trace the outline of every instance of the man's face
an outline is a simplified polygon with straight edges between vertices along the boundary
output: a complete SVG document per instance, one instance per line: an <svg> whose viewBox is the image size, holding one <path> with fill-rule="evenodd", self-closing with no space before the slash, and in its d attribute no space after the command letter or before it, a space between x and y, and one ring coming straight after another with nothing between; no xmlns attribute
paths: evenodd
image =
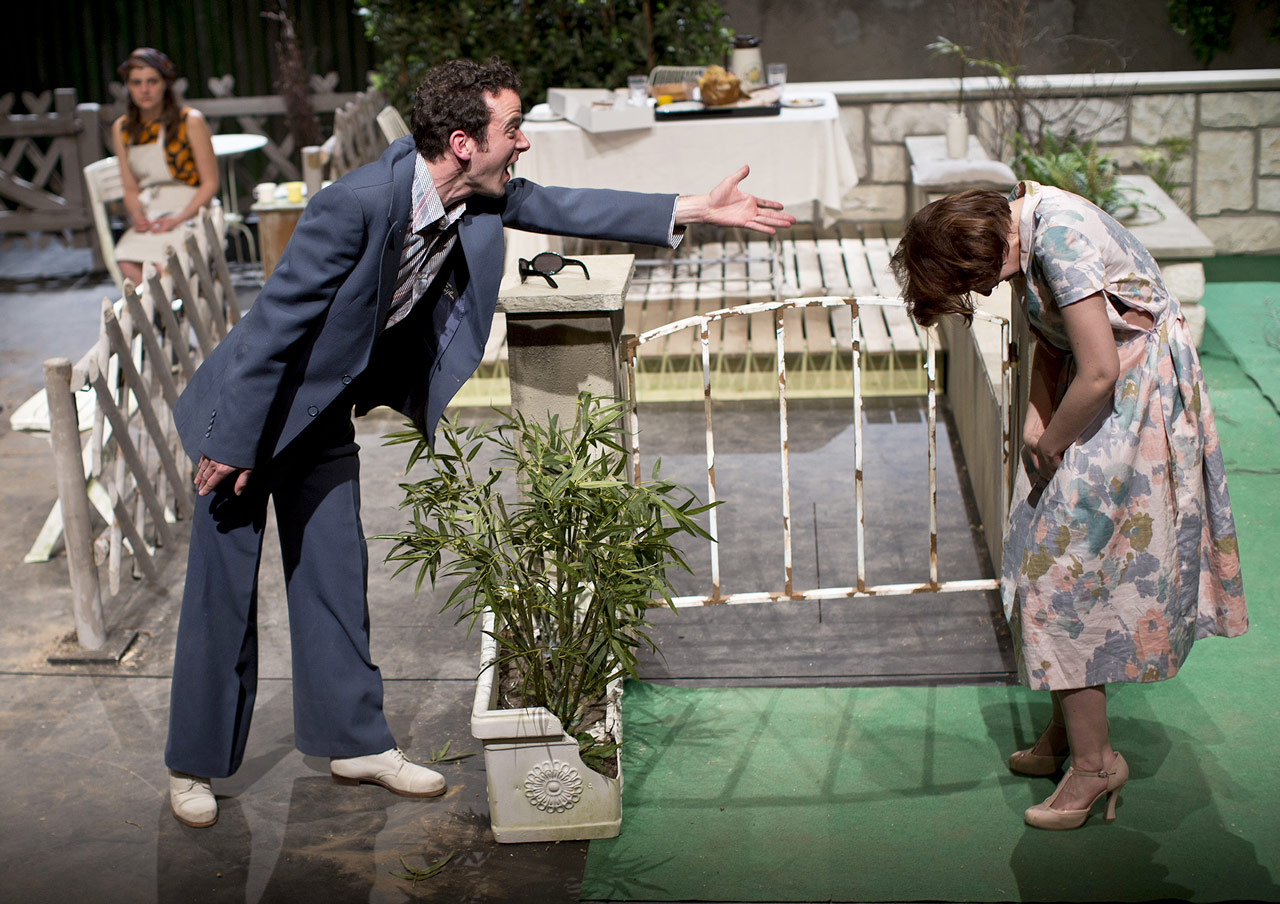
<svg viewBox="0 0 1280 904"><path fill-rule="evenodd" d="M529 148L530 144L521 130L522 116L519 96L511 89L503 89L499 94L485 96L490 115L484 146L473 141L473 149L467 173L467 184L475 194L493 197L501 196L510 177L509 170L521 153Z"/></svg>

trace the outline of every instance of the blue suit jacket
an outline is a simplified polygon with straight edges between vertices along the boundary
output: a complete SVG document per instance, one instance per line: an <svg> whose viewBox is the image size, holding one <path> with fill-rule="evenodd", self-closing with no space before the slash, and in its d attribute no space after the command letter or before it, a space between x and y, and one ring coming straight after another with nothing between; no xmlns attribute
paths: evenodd
<svg viewBox="0 0 1280 904"><path fill-rule="evenodd" d="M502 227L661 245L668 241L675 196L541 187L518 178L509 181L503 198L470 197L458 229L459 241L447 265L459 294L447 317L432 318L418 345L369 371L374 344L386 324L410 212L415 153L410 137L395 141L379 160L351 173L312 197L273 273L248 312L198 369L173 410L175 422L187 454L238 467L256 467L277 455L351 383L369 370L361 389L409 417L430 440L443 409L479 363L489 333L501 278L504 253Z"/></svg>

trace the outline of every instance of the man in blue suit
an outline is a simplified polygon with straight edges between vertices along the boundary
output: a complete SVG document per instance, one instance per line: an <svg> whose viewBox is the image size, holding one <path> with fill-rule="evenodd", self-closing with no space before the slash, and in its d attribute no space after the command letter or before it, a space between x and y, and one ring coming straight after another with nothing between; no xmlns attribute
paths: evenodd
<svg viewBox="0 0 1280 904"><path fill-rule="evenodd" d="M381 677L370 657L366 546L359 516L358 458L352 416L384 404L408 416L429 439L444 408L481 359L495 307L503 265L503 228L675 246L685 223L714 223L770 233L795 221L775 204L741 192L746 166L705 195L683 196L546 188L509 176L509 168L530 145L522 132L518 77L504 62L455 61L433 68L416 94L411 137L394 142L381 159L342 178L312 197L280 261L248 313L200 367L173 410L179 433L196 466L197 497L174 667L166 760L173 813L185 825L209 826L218 818L210 778L232 775L243 759L256 688L257 575L268 497L274 501L285 572L292 648L295 744L304 754L329 757L333 778L343 783L373 782L405 796L428 797L445 793L441 775L407 760L397 747L383 715Z"/></svg>

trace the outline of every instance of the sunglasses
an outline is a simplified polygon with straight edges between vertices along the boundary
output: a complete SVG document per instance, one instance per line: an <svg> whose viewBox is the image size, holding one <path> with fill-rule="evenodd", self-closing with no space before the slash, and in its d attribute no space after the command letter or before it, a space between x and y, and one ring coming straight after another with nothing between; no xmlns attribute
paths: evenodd
<svg viewBox="0 0 1280 904"><path fill-rule="evenodd" d="M579 260L566 258L556 252L549 251L536 254L531 260L519 259L518 264L520 278L522 283L530 276L542 276L551 288L559 288L552 276L563 270L566 265L571 264L581 267L586 279L590 279L585 263Z"/></svg>

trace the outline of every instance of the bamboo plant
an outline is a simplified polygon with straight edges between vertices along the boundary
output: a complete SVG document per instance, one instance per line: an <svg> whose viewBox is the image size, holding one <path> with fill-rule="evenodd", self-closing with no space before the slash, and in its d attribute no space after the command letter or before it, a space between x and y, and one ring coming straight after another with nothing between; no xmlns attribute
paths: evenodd
<svg viewBox="0 0 1280 904"><path fill-rule="evenodd" d="M498 423L464 429L451 419L442 423L436 450L430 450L416 429L388 437L388 443L414 443L408 468L423 458L433 467L429 477L401 485L413 519L403 532L378 538L395 541L386 559L398 563L397 573L417 568L415 591L442 578L458 579L441 610L454 609L473 626L488 609L496 614L497 667L515 676L522 706L544 706L586 750L594 742L581 733L584 710L603 697L610 682L621 676L636 676L637 653L643 645L656 650L645 617L650 605L672 605L671 567L689 569L674 541L682 535L710 538L694 518L707 510L686 487L658 477L660 463L654 466L652 479L636 484L626 480L627 457L619 439L625 405L582 393L572 425L534 423L518 412L501 413ZM494 450L494 464L486 469L475 462L486 445ZM500 485L505 474L512 475L519 493L511 500Z"/></svg>

